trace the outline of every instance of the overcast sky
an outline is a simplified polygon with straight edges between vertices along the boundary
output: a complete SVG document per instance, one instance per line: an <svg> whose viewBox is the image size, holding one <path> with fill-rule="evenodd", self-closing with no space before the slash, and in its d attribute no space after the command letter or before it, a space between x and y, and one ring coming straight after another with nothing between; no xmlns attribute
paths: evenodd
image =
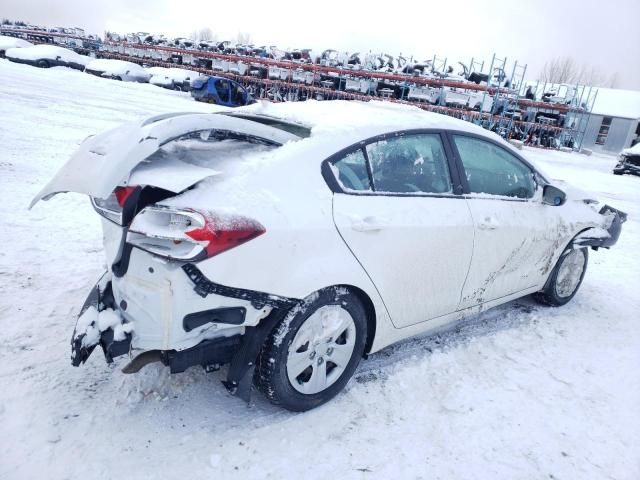
<svg viewBox="0 0 640 480"><path fill-rule="evenodd" d="M249 32L254 43L291 48L335 49L353 51L386 51L394 55L400 53L421 58L448 57L450 62L461 60L468 63L472 57L490 60L493 53L507 58L510 66L514 60L528 64L527 79L535 79L546 60L552 57L570 55L578 62L599 68L606 76L618 72L617 87L640 90L640 0L493 0L486 0L365 2L330 0L307 1L279 0L271 1L165 0L2 0L0 16L50 26L79 26L91 33L144 31L185 37L195 30L209 26L220 40L227 39L235 40L239 32Z"/></svg>

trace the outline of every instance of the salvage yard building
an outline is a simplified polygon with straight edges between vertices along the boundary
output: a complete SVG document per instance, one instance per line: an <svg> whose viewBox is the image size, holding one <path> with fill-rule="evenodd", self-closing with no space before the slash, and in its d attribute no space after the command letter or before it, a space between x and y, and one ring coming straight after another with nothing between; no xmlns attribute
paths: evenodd
<svg viewBox="0 0 640 480"><path fill-rule="evenodd" d="M599 88L591 113L587 119L587 123L581 147L590 150L606 153L617 154L623 149L630 147L633 141L640 136L640 91L604 88Z"/></svg>

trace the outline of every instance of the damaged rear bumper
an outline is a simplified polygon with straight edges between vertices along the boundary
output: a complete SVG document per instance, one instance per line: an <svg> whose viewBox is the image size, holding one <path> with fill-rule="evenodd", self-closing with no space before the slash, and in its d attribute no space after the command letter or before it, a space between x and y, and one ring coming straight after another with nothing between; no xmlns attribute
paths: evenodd
<svg viewBox="0 0 640 480"><path fill-rule="evenodd" d="M107 363L113 363L113 358L129 353L131 342L130 328L122 318L119 323L100 321L100 313L109 310L116 310L109 274L105 273L92 289L81 309L71 340L71 364L76 367L86 362L93 351L99 344L102 349Z"/></svg>
<svg viewBox="0 0 640 480"><path fill-rule="evenodd" d="M230 392L244 399L248 399L255 362L263 343L271 331L298 300L261 292L230 287L210 281L195 265L189 264L173 269L162 263L155 263L149 268L138 261L123 278L116 278L107 272L92 289L82 308L71 341L73 366L78 366L86 361L97 345L101 346L107 363L111 363L115 357L128 353L132 359L123 369L123 373L135 373L149 363L160 362L170 368L171 373L179 373L192 366L200 365L209 371L215 370L222 365L229 364L227 379L223 383ZM169 295L162 296L162 291L156 291L155 285L167 283L171 286ZM158 281L152 283L151 278L164 272ZM164 330L172 335L158 336ZM164 323L162 316L172 320ZM101 320L106 313L108 322ZM148 277L140 278L145 271ZM211 337L207 332L218 333Z"/></svg>

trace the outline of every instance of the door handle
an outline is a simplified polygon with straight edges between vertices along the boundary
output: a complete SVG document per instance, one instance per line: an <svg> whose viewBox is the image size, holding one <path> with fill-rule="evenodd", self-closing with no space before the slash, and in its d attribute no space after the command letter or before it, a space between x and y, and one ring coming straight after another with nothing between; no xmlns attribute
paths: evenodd
<svg viewBox="0 0 640 480"><path fill-rule="evenodd" d="M486 217L478 223L478 228L481 230L493 230L497 228L498 226L498 222L492 217Z"/></svg>
<svg viewBox="0 0 640 480"><path fill-rule="evenodd" d="M379 231L385 228L386 225L379 219L373 216L369 216L362 218L352 217L351 221L351 225L352 229L361 232L370 232Z"/></svg>

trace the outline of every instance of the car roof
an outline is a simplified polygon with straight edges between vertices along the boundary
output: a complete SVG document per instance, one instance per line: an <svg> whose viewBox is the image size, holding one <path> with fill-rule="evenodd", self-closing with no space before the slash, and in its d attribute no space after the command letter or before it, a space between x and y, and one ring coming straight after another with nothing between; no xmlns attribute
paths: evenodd
<svg viewBox="0 0 640 480"><path fill-rule="evenodd" d="M255 122L270 126L288 132L301 138L308 138L311 134L311 128L306 125L281 118L257 113L232 111L230 112L220 112L220 114Z"/></svg>
<svg viewBox="0 0 640 480"><path fill-rule="evenodd" d="M444 115L423 110L417 107L389 102L375 101L368 102L335 100L327 101L308 100L304 102L290 102L274 103L261 101L255 104L237 109L233 112L234 116L251 119L249 116L260 117L284 123L292 124L309 131L311 137L323 136L328 140L337 135L341 136L350 133L355 142L382 134L404 130L421 129L440 129L466 132L501 141L501 137L472 123ZM298 135L304 138L308 135Z"/></svg>

